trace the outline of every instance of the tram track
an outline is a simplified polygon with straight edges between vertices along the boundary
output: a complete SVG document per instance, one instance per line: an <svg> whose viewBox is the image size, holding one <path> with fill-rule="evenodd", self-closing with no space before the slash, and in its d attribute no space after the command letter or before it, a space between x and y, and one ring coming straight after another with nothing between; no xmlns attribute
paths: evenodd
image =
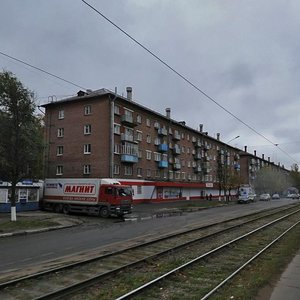
<svg viewBox="0 0 300 300"><path fill-rule="evenodd" d="M266 252L271 247L293 229L300 224L300 215L298 211L296 214L290 214L257 228L250 232L224 244L193 259L157 277L133 290L123 295L116 298L117 300L132 299L152 299L156 298L167 299L199 299L204 300L209 298L216 299L222 299L222 288L240 272L251 264L256 259Z"/></svg>
<svg viewBox="0 0 300 300"><path fill-rule="evenodd" d="M269 211L249 215L245 217L230 220L216 224L203 227L190 229L190 230L172 234L143 244L118 251L78 263L58 268L21 278L0 283L0 299L51 299L73 294L109 276L116 276L117 273L125 269L133 268L138 265L168 253L173 253L185 247L190 247L195 243L202 243L201 250L217 247L218 236L222 236L227 235L226 240L232 239L232 237L237 235L241 229L247 232L255 222L255 226L260 226L260 223L266 223L278 216L299 209L297 206L290 206L284 209L280 208ZM15 286L22 290L22 295L16 291Z"/></svg>

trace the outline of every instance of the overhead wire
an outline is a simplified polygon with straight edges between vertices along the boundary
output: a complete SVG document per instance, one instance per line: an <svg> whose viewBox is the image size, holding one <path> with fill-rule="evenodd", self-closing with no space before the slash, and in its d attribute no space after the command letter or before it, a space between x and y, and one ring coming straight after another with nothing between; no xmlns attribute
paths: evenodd
<svg viewBox="0 0 300 300"><path fill-rule="evenodd" d="M127 32L97 9L86 1L84 0L80 0L85 4L116 28L120 31L135 43L143 49L157 60L174 73L195 89L215 104L220 108L230 115L249 129L264 139L277 148L291 159L297 163L299 162L294 159L291 155L268 138L266 136L259 132L252 126L248 124L229 110L219 103L212 97L210 96L185 76L178 71L164 60L157 55L152 51Z"/></svg>
<svg viewBox="0 0 300 300"><path fill-rule="evenodd" d="M241 123L255 133L260 136L271 144L276 147L282 152L295 162L299 164L298 161L293 158L288 152L283 149L277 144L273 142L268 138L258 131L253 127L245 122L237 116L231 112L231 111L220 104L213 98L201 89L195 84L191 82L188 78L177 71L166 62L153 52L129 34L119 26L112 21L102 13L86 1L84 0L80 0L84 3L110 23L147 52L161 63L170 70L203 95L219 107ZM45 70L39 67L37 67L29 63L0 51L0 54L13 60L30 67L46 74L50 76L82 89L87 90L87 88L81 86L60 76L56 75Z"/></svg>
<svg viewBox="0 0 300 300"><path fill-rule="evenodd" d="M74 86L78 87L78 88L86 90L87 89L75 83L61 77L47 71L41 68L35 66L20 59L16 58L1 51L0 50L0 54L13 60L23 64L37 70L55 78L63 81Z"/></svg>

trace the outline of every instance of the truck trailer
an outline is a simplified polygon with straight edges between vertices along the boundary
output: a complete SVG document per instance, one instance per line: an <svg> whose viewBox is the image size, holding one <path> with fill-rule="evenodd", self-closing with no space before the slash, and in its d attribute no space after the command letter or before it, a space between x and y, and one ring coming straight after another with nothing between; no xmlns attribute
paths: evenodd
<svg viewBox="0 0 300 300"><path fill-rule="evenodd" d="M127 185L122 185L117 180L111 179L64 178L50 178L45 180L44 195L40 203L41 209L53 211L59 213L61 212L65 214L76 212L98 215L104 218L106 218L112 215L117 216L123 216L123 215L132 213L132 188Z"/></svg>

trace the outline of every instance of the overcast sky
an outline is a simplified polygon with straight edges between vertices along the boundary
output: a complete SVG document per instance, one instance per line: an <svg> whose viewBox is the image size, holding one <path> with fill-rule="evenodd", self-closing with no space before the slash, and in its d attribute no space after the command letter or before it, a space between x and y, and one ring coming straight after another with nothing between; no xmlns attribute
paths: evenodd
<svg viewBox="0 0 300 300"><path fill-rule="evenodd" d="M0 0L0 51L43 69L78 85L93 90L103 88L114 90L117 86L118 93L126 95L126 86L133 87L133 100L164 115L167 107L171 107L171 117L178 121L184 120L190 128L199 128L199 124L204 124L204 130L214 137L220 132L222 141L227 142L239 135L230 145L243 149L246 144L250 153L256 150L259 157L263 154L275 162L283 163L288 170L292 164L300 161L300 116L299 103L300 81L300 40L299 36L300 20L300 0L254 0L250 1L228 0L86 0L93 6L198 87L235 116L275 144L279 144L279 149L250 129L173 73L80 0ZM53 94L57 99L76 94L79 88L54 78L0 55L0 68L13 72L29 89L36 92L38 104L45 104Z"/></svg>

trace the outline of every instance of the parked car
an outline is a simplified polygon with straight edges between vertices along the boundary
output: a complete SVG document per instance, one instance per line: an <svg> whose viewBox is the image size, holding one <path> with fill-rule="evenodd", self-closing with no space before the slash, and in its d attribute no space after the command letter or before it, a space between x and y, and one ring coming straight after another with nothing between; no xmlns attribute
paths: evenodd
<svg viewBox="0 0 300 300"><path fill-rule="evenodd" d="M289 194L288 193L287 198L295 199L299 199L300 197L300 195L298 194Z"/></svg>
<svg viewBox="0 0 300 300"><path fill-rule="evenodd" d="M272 199L280 199L280 197L278 193L274 193L272 196Z"/></svg>
<svg viewBox="0 0 300 300"><path fill-rule="evenodd" d="M269 201L271 198L270 194L266 193L262 194L261 194L259 199L262 201Z"/></svg>

